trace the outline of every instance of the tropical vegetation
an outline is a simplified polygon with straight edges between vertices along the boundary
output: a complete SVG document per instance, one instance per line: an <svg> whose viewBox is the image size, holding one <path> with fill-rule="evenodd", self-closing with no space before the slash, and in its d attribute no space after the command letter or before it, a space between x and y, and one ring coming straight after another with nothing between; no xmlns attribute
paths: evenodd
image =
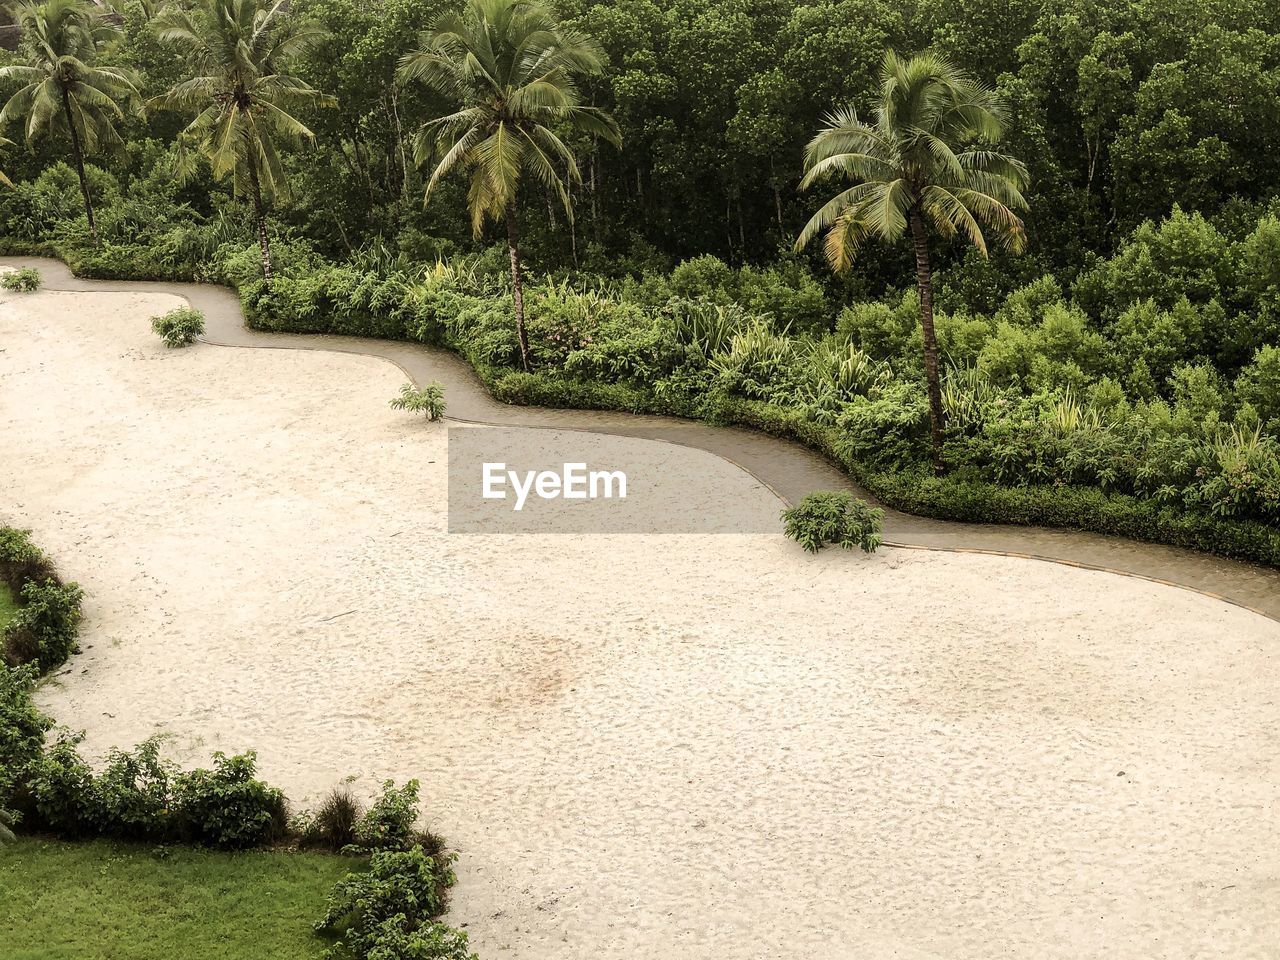
<svg viewBox="0 0 1280 960"><path fill-rule="evenodd" d="M110 18L110 9L85 0L48 0L44 3L20 2L16 7L16 21L26 38L20 62L0 66L0 82L16 86L0 110L0 129L12 121L20 121L28 143L53 135L65 137L77 171L88 227L95 242L99 239L85 165L86 157L124 146L115 126L125 119L125 108L138 94L128 70L95 64L103 47L118 33Z"/></svg>
<svg viewBox="0 0 1280 960"><path fill-rule="evenodd" d="M1082 527L1280 564L1280 115L1280 14L1272 3L1146 0L976 0L960 8L931 0L906 6L879 0L556 0L299 0L286 6L243 0L159 5L119 0L119 29L94 48L94 66L126 73L152 109L113 120L127 150L87 158L84 172L101 242L95 246L66 139L29 138L14 109L4 167L15 188L0 190L0 250L60 255L86 277L195 279L232 285L256 327L413 339L458 349L501 401L653 411L745 424L799 440L838 462L885 504L938 517ZM32 34L0 66L35 64ZM250 167L282 188L253 200ZM0 84L4 103L21 89L11 73Z"/></svg>
<svg viewBox="0 0 1280 960"><path fill-rule="evenodd" d="M159 337L166 347L177 348L188 346L196 341L205 331L204 317L201 312L189 307L181 307L152 318L151 324L153 332Z"/></svg>
<svg viewBox="0 0 1280 960"><path fill-rule="evenodd" d="M798 504L783 510L784 533L809 552L814 553L829 545L836 545L847 550L856 546L868 553L874 552L882 542L881 525L884 513L847 492L822 491L807 495Z"/></svg>

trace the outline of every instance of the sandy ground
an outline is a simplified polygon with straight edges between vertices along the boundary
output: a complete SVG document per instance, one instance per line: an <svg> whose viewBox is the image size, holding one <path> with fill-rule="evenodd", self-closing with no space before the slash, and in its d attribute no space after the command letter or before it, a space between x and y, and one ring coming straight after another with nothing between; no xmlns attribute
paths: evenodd
<svg viewBox="0 0 1280 960"><path fill-rule="evenodd" d="M348 774L368 793L382 777L421 778L429 819L462 853L451 920L467 927L481 956L547 960L619 958L1135 958L1280 957L1280 625L1220 602L1142 581L1030 561L912 551L806 556L779 536L449 536L445 532L445 431L387 409L403 378L392 365L362 357L207 347L164 351L145 320L175 304L164 296L0 293L0 519L27 526L89 594L83 651L39 698L97 752L165 730L179 760L256 746L263 773L305 803ZM679 481L771 514L778 504L751 478L705 453L651 445ZM606 456L626 439L582 436L585 454Z"/></svg>

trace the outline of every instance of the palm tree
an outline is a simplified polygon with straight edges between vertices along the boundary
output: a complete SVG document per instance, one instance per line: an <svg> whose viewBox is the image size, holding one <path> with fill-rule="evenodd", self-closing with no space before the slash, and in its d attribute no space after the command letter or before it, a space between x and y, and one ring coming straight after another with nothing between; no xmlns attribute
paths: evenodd
<svg viewBox="0 0 1280 960"><path fill-rule="evenodd" d="M234 194L251 200L259 240L264 281L270 286L272 271L263 197L289 191L276 143L297 144L315 139L312 131L290 112L305 106L332 106L337 102L286 71L290 59L324 37L324 32L288 16L287 0L199 0L192 10L168 6L152 21L158 37L181 51L192 74L155 100L160 106L196 114L179 137L175 171L183 181L193 174L200 155L208 160L216 179L232 175Z"/></svg>
<svg viewBox="0 0 1280 960"><path fill-rule="evenodd" d="M8 187L12 188L13 184L1 169L0 171L0 183ZM12 146L12 142L0 136L0 147Z"/></svg>
<svg viewBox="0 0 1280 960"><path fill-rule="evenodd" d="M826 203L809 221L796 242L797 250L826 230L825 253L834 270L848 270L861 243L869 237L896 242L909 230L914 248L930 416L934 472L946 472L941 452L944 422L933 315L929 238L930 230L947 239L960 233L986 257L988 251L983 226L1007 248L1019 253L1026 241L1022 221L1013 211L1027 209L1020 190L1027 178L1023 164L993 150L1003 134L1005 109L999 97L944 59L929 53L903 60L890 50L883 61L881 90L873 124L863 123L852 109L837 110L807 147L803 189L834 176L857 182Z"/></svg>
<svg viewBox="0 0 1280 960"><path fill-rule="evenodd" d="M0 67L0 82L15 81L21 85L0 111L0 128L20 118L24 120L28 144L47 134L65 134L69 139L78 175L90 231L96 245L98 233L84 162L85 156L123 145L114 124L125 117L123 105L139 94L127 71L110 67L96 67L91 64L103 43L118 35L118 28L105 19L107 11L85 0L48 0L44 4L22 3L13 12L26 40L27 63Z"/></svg>
<svg viewBox="0 0 1280 960"><path fill-rule="evenodd" d="M401 58L400 75L406 81L420 80L455 103L459 110L426 123L415 138L415 160L419 165L437 159L424 195L427 204L437 183L459 164L470 172L469 206L474 234L480 235L487 220L504 220L507 234L517 334L524 370L531 369L523 305L517 202L521 178L527 173L558 195L568 217L573 218L569 186L582 183L579 167L572 151L554 130L592 133L620 147L621 137L613 119L597 108L583 105L573 77L600 73L604 54L594 41L560 23L554 13L534 0L470 0L463 13L444 15L422 39L420 49Z"/></svg>

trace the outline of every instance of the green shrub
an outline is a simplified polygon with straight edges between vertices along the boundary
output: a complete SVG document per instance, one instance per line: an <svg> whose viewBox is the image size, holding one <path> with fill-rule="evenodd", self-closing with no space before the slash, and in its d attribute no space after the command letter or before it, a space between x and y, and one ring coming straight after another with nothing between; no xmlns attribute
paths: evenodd
<svg viewBox="0 0 1280 960"><path fill-rule="evenodd" d="M185 347L195 342L197 338L205 332L204 316L201 312L189 307L175 309L152 319L151 324L153 331L159 336L166 347L173 348Z"/></svg>
<svg viewBox="0 0 1280 960"><path fill-rule="evenodd" d="M53 745L29 765L27 786L40 822L46 828L61 835L74 838L95 836L100 824L100 808L93 771L76 749L84 734L62 734Z"/></svg>
<svg viewBox="0 0 1280 960"><path fill-rule="evenodd" d="M8 527L0 527L0 578L17 594L28 581L44 581L55 577L53 565L46 555L30 541L29 531Z"/></svg>
<svg viewBox="0 0 1280 960"><path fill-rule="evenodd" d="M403 384L399 396L390 400L390 405L393 409L402 410L412 413L423 413L429 421L437 421L442 418L446 407L442 385L437 382L433 382L420 389L409 383Z"/></svg>
<svg viewBox="0 0 1280 960"><path fill-rule="evenodd" d="M160 737L152 737L138 745L132 751L112 750L108 757L107 765L95 778L96 819L99 835L138 840L163 840L170 835L171 784L176 773L175 767L160 756Z"/></svg>
<svg viewBox="0 0 1280 960"><path fill-rule="evenodd" d="M42 278L38 270L34 268L22 268L0 273L0 287L7 290L28 293L37 291L42 283Z"/></svg>
<svg viewBox="0 0 1280 960"><path fill-rule="evenodd" d="M808 494L797 505L783 511L782 516L786 536L796 541L807 551L815 553L826 545L835 544L845 549L851 549L856 546L869 553L874 552L882 541L881 532L882 510L873 508L850 493L825 491Z"/></svg>
<svg viewBox="0 0 1280 960"><path fill-rule="evenodd" d="M40 756L46 732L53 726L53 721L35 707L32 697L38 675L36 667L32 663L12 668L0 661L0 807L4 806L11 798L15 790L25 779L28 766Z"/></svg>
<svg viewBox="0 0 1280 960"><path fill-rule="evenodd" d="M214 753L214 770L198 769L178 774L173 781L173 798L178 836L209 846L238 849L263 845L283 837L287 831L288 816L287 803L282 792L255 778L256 755L253 751L229 757L220 752Z"/></svg>
<svg viewBox="0 0 1280 960"><path fill-rule="evenodd" d="M317 932L339 935L340 939L331 952L331 956L364 960L371 957L395 957L399 954L385 952L396 939L401 941L423 931L423 939L429 941L432 921L445 911L447 891L454 883L453 856L429 856L420 846L401 851L386 851L373 854L368 871L350 874L336 885L327 902L325 914L315 925Z"/></svg>
<svg viewBox="0 0 1280 960"><path fill-rule="evenodd" d="M392 780L384 781L382 793L359 819L354 828L353 852L367 852L393 850L404 850L421 843L426 838L416 831L420 785L419 780L411 779L398 789Z"/></svg>
<svg viewBox="0 0 1280 960"><path fill-rule="evenodd" d="M1241 400L1252 405L1264 424L1273 424L1273 432L1280 435L1280 346L1265 345L1259 348L1250 362L1242 371L1236 383L1236 391Z"/></svg>
<svg viewBox="0 0 1280 960"><path fill-rule="evenodd" d="M361 940L362 954L355 954L366 960L478 960L477 956L470 950L467 933L437 921L431 921L415 927L404 915L396 915L377 924ZM336 948L332 955L342 956L342 948Z"/></svg>
<svg viewBox="0 0 1280 960"><path fill-rule="evenodd" d="M19 594L19 608L6 627L4 635L5 658L13 665L35 661L43 674L59 666L76 650L76 636L81 617L82 589L76 584L60 584L51 578L42 582L28 581Z"/></svg>

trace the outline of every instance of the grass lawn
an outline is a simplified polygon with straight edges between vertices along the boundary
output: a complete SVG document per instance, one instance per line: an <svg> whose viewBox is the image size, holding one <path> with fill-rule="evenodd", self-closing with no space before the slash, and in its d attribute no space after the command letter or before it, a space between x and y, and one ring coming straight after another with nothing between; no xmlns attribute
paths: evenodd
<svg viewBox="0 0 1280 960"><path fill-rule="evenodd" d="M232 854L168 847L161 858L150 846L97 842L78 844L21 838L16 844L0 848L0 955L9 960L288 960L320 957L327 943L312 933L310 925L324 914L324 902L334 883L357 865L358 861L326 855L256 852Z"/></svg>
<svg viewBox="0 0 1280 960"><path fill-rule="evenodd" d="M2 630L17 609L13 596L7 584L0 583L0 630Z"/></svg>

